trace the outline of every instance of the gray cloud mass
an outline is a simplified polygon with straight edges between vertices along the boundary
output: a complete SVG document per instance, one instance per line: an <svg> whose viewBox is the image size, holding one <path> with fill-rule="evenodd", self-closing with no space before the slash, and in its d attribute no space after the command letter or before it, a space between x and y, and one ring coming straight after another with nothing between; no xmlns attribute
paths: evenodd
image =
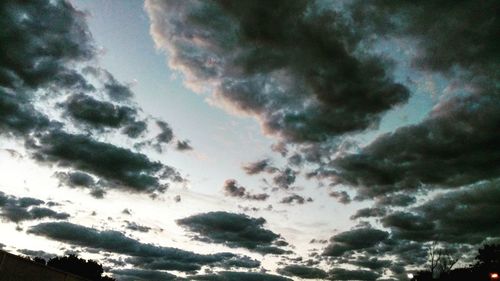
<svg viewBox="0 0 500 281"><path fill-rule="evenodd" d="M363 130L378 123L381 113L407 100L409 95L405 87L393 81L385 71L383 62L375 57L357 57L353 54L358 41L345 24L341 15L329 10L316 9L311 1L276 1L272 2L248 1L229 2L225 1L204 2L200 1L152 1L146 1L146 8L151 20L151 32L158 47L168 52L171 66L183 72L188 84L210 84L214 89L214 99L235 109L258 117L265 131L295 142L319 141L346 133Z"/></svg>
<svg viewBox="0 0 500 281"><path fill-rule="evenodd" d="M273 242L277 242L279 235L271 231L263 228L266 219L260 218L253 218L243 214L230 213L226 212L210 212L191 216L177 221L178 224L199 235L197 239L208 242L215 243L221 243L231 247L241 247L264 254L270 253L273 254L282 254L286 251L278 247L272 246Z"/></svg>
<svg viewBox="0 0 500 281"><path fill-rule="evenodd" d="M28 231L29 233L77 246L131 256L127 262L145 269L191 271L200 269L202 265L234 266L255 267L260 264L256 261L252 261L245 257L240 257L230 253L221 253L204 255L175 248L158 246L151 244L146 244L126 236L121 232L110 230L99 230L67 222L50 222L39 224L31 227Z"/></svg>

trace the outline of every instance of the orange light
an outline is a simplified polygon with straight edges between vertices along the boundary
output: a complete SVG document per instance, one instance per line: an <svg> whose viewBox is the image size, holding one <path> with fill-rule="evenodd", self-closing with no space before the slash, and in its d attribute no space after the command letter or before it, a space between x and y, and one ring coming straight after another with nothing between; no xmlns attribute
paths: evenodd
<svg viewBox="0 0 500 281"><path fill-rule="evenodd" d="M499 274L497 273L490 273L491 280L492 279L498 279L499 278Z"/></svg>

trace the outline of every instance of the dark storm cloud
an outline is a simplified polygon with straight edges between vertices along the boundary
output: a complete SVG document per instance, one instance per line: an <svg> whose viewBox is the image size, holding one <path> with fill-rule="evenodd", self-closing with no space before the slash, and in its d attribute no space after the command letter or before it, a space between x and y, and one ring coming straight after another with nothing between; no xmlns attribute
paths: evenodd
<svg viewBox="0 0 500 281"><path fill-rule="evenodd" d="M297 194L293 194L282 198L283 199L279 202L285 204L290 204L294 203L299 204L303 204L306 202L311 202L313 201L311 197L307 198L307 199Z"/></svg>
<svg viewBox="0 0 500 281"><path fill-rule="evenodd" d="M366 208L358 209L354 215L350 217L352 218L351 219L365 218L372 217L380 217L384 216L387 212L388 211L384 208L377 207L373 207L371 208Z"/></svg>
<svg viewBox="0 0 500 281"><path fill-rule="evenodd" d="M254 218L241 214L222 212L210 212L191 216L177 221L178 224L199 235L196 239L212 243L219 243L224 244L230 247L240 247L264 254L268 253L277 254L283 254L285 251L277 247L272 246L280 236L269 230L262 228L266 221L262 218Z"/></svg>
<svg viewBox="0 0 500 281"><path fill-rule="evenodd" d="M66 113L77 121L82 122L92 127L97 128L107 127L114 128L119 128L128 124L132 125L137 114L137 110L127 106L121 106L108 102L98 100L83 94L77 94L69 97L62 106L65 107Z"/></svg>
<svg viewBox="0 0 500 281"><path fill-rule="evenodd" d="M84 171L88 171L109 180L113 185L133 191L142 192L164 191L167 187L160 182L164 179L174 181L182 181L180 175L173 168L164 165L159 162L153 162L145 155L107 143L97 141L85 135L76 135L70 134L60 131L54 131L40 139L41 143L36 148L36 159L40 161L47 161L56 163L62 166L69 166Z"/></svg>
<svg viewBox="0 0 500 281"><path fill-rule="evenodd" d="M41 200L29 197L17 197L6 194L0 191L0 217L4 220L13 222L18 223L23 221L32 220L37 220L45 218L59 219L64 220L70 217L70 215L66 213L61 213L45 207L41 207L45 202Z"/></svg>
<svg viewBox="0 0 500 281"><path fill-rule="evenodd" d="M236 180L232 179L229 179L224 182L223 190L224 188L225 195L233 197L237 197L245 199L252 200L265 201L269 196L268 194L264 193L258 194L254 194L247 192L246 188L242 186L240 186Z"/></svg>
<svg viewBox="0 0 500 281"><path fill-rule="evenodd" d="M230 2L224 1L206 2L184 1L146 1L146 8L152 21L151 30L156 43L159 47L169 52L170 64L185 73L187 84L209 84L214 86L214 98L240 111L258 116L265 131L295 142L319 141L350 132L363 130L378 123L381 113L407 100L409 91L401 85L393 82L385 70L385 66L380 59L361 55L357 58L353 54L358 41L339 13L315 7L314 2L300 1L246 1Z"/></svg>
<svg viewBox="0 0 500 281"><path fill-rule="evenodd" d="M328 275L324 270L317 268L300 265L288 265L284 267L277 270L278 273L289 276L293 276L305 279L322 279L327 277Z"/></svg>
<svg viewBox="0 0 500 281"><path fill-rule="evenodd" d="M330 239L330 243L324 251L323 254L325 256L332 256L336 257L341 256L345 253L351 251L356 250L360 250L372 247L382 242L388 238L389 234L388 232L376 229L369 227L365 228L360 228L347 231L338 234L334 236Z"/></svg>
<svg viewBox="0 0 500 281"><path fill-rule="evenodd" d="M141 280L147 281L152 280L150 281L165 280L176 280L176 276L172 274L155 270L130 269L116 269L111 271L114 277L120 280L127 281L132 281ZM177 280L182 280L181 278Z"/></svg>
<svg viewBox="0 0 500 281"><path fill-rule="evenodd" d="M399 238L421 241L442 241L456 243L467 243L474 244L482 242L487 237L499 237L500 227L498 223L497 213L500 212L498 201L500 197L500 189L499 180L478 184L456 191L447 192L437 196L412 210L390 214L383 218L382 221L385 227L390 227L395 236Z"/></svg>
<svg viewBox="0 0 500 281"><path fill-rule="evenodd" d="M406 194L396 194L392 195L383 195L376 198L376 205L381 206L394 206L405 207L410 205L416 202L416 198L414 196Z"/></svg>
<svg viewBox="0 0 500 281"><path fill-rule="evenodd" d="M262 172L273 173L277 171L277 169L271 165L270 159L265 159L245 164L242 168L248 175L253 175L258 174Z"/></svg>
<svg viewBox="0 0 500 281"><path fill-rule="evenodd" d="M390 266L391 266L392 262L391 260L386 260L378 259L377 257L359 256L356 260L352 261L350 261L350 264L356 265L362 267L370 269L375 271L379 271Z"/></svg>
<svg viewBox="0 0 500 281"><path fill-rule="evenodd" d="M500 140L500 135L497 129L500 118L498 87L499 48L496 40L500 24L497 18L498 6L495 0L483 1L479 4L466 1L437 1L413 3L402 1L373 0L373 1L355 1L352 15L355 23L369 32L401 38L415 39L417 50L413 65L424 69L444 73L450 78L460 81L459 86L451 84L450 87L463 88L464 93L443 99L422 123L401 128L392 133L381 136L357 154L349 155L335 161L334 165L338 170L342 181L360 188L365 195L377 195L399 190L415 189L421 186L442 187L458 187L485 180L492 180L499 176L500 149L497 144Z"/></svg>
<svg viewBox="0 0 500 281"><path fill-rule="evenodd" d="M0 88L0 134L11 134L20 136L28 134L32 131L44 129L49 127L50 123L49 119L44 115L35 110L30 102L28 97L22 94L12 93L9 92L4 89Z"/></svg>
<svg viewBox="0 0 500 281"><path fill-rule="evenodd" d="M449 99L438 105L422 123L400 128L394 132L382 135L373 142L356 154L350 154L335 160L334 165L337 169L342 182L355 186L364 195L383 195L395 191L416 189L422 186L430 186L434 188L445 187L457 187L473 183L477 181L492 179L500 176L500 146L496 145L500 142L500 132L497 128L500 121L500 97L494 94L494 89L482 89L481 92L467 96L457 96Z"/></svg>
<svg viewBox="0 0 500 281"><path fill-rule="evenodd" d="M107 71L98 67L84 67L96 54L94 45L86 23L85 14L74 9L68 1L2 1L0 8L0 25L5 26L0 37L0 130L2 134L10 134L23 138L30 154L38 160L46 161L92 174L102 179L110 187L125 187L134 191L163 191L166 187L162 180L180 181L181 177L173 168L151 161L144 155L81 135L77 133L71 134L64 131L64 124L52 121L43 113L58 108L46 108L50 103L35 107L36 103L68 92L76 93L66 101L66 111L72 118L68 122L77 120L96 127L123 127L122 131L130 137L139 137L146 129L146 124L142 121L135 121L136 108L100 101L86 94L97 91L95 87L87 81L87 75L94 74L96 83L111 85L107 88L112 96L129 96L124 89L118 89L119 82ZM102 197L104 191L95 189L91 193L97 197ZM42 100L37 96L44 95Z"/></svg>
<svg viewBox="0 0 500 281"><path fill-rule="evenodd" d="M427 262L427 248L425 244L418 242L408 240L400 239L388 238L383 244L378 247L377 251L373 251L369 249L365 252L367 256L374 256L375 254L384 255L384 254L391 255L397 257L397 261L409 265L420 266Z"/></svg>
<svg viewBox="0 0 500 281"><path fill-rule="evenodd" d="M145 269L159 269L170 270L191 271L200 269L204 265L211 265L226 266L229 264L250 265L249 261L247 257L240 257L230 253L221 253L204 255L169 247L165 247L142 243L126 236L121 232L109 230L98 230L91 228L66 222L51 222L47 223L42 223L31 227L28 231L29 233L46 237L53 240L87 248L132 256L126 260L128 262ZM255 261L251 266L258 266L259 262Z"/></svg>
<svg viewBox="0 0 500 281"><path fill-rule="evenodd" d="M329 273L330 273L332 277L332 280L354 280L373 281L377 279L381 275L374 272L365 270L350 270L339 268L334 268L336 269L332 269Z"/></svg>
<svg viewBox="0 0 500 281"><path fill-rule="evenodd" d="M478 2L445 0L441 1L421 1L417 2L407 1L371 0L367 1L354 1L353 20L368 32L416 39L416 44L419 49L418 54L413 63L426 69L441 71L454 71L453 67L457 66L472 72L498 76L498 70L500 59L500 48L497 41L500 24L498 17L499 8L497 0L487 0Z"/></svg>
<svg viewBox="0 0 500 281"><path fill-rule="evenodd" d="M88 87L82 78L72 69L67 66L67 62L91 59L95 52L89 31L85 22L85 17L83 13L76 10L68 3L64 1L7 1L0 3L0 24L3 28L0 37L0 86L15 89L26 87L34 89L43 85L54 84L66 88L74 87L81 88ZM53 19L47 22L47 18Z"/></svg>
<svg viewBox="0 0 500 281"><path fill-rule="evenodd" d="M346 191L333 191L329 193L329 196L337 199L338 201L339 202L343 204L348 204L352 201L350 196L349 195Z"/></svg>
<svg viewBox="0 0 500 281"><path fill-rule="evenodd" d="M203 275L190 276L189 279L195 280L210 281L292 281L292 279L276 275L262 273L248 272L233 272L226 271L222 272L219 272L215 274Z"/></svg>
<svg viewBox="0 0 500 281"><path fill-rule="evenodd" d="M399 238L412 240L423 241L427 241L432 240L433 236L438 235L433 222L428 220L424 217L417 214L402 211L398 211L390 214L386 216L382 219L383 225L392 229L395 236Z"/></svg>

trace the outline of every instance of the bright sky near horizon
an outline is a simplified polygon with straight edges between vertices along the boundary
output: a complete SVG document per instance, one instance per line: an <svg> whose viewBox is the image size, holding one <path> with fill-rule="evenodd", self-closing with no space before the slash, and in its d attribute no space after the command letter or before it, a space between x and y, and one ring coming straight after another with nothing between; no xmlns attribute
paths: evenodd
<svg viewBox="0 0 500 281"><path fill-rule="evenodd" d="M492 38L498 23L493 12L494 0L472 7L469 1L455 5L422 3L420 7L371 0L363 5L358 1L243 1L72 1L7 2L1 5L2 25L8 27L0 39L0 216L1 248L21 254L46 256L73 253L101 261L118 280L175 280L171 274L196 280L278 280L404 280L425 263L427 248L435 241L470 260L470 253L480 244L498 239L495 212L500 211L499 160L498 54Z"/></svg>

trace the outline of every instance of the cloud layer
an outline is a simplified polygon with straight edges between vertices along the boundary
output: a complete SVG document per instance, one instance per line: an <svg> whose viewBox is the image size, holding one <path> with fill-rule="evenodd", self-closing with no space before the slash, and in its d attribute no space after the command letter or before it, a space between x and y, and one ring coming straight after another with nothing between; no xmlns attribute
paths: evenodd
<svg viewBox="0 0 500 281"><path fill-rule="evenodd" d="M23 221L34 220L38 220L46 218L64 220L70 217L68 213L54 211L50 208L41 206L46 204L44 201L35 198L27 197L17 197L10 195L8 195L0 191L0 219L16 223L19 223Z"/></svg>
<svg viewBox="0 0 500 281"><path fill-rule="evenodd" d="M34 226L29 229L29 233L46 237L50 239L66 243L77 246L131 256L126 261L136 266L146 269L189 271L195 271L206 265L226 267L255 267L259 266L259 262L251 260L246 257L240 257L230 253L221 253L205 255L195 253L175 248L158 246L151 244L146 244L126 236L121 232L110 230L100 230L66 222L49 222L39 224Z"/></svg>
<svg viewBox="0 0 500 281"><path fill-rule="evenodd" d="M128 103L133 94L128 86L117 81L111 73L97 66L88 66L89 62L96 59L96 49L86 23L86 14L77 10L67 1L3 1L1 5L1 24L6 27L0 38L0 127L2 135L13 135L24 141L30 155L37 160L76 170L101 179L100 186L138 192L163 192L167 187L169 182L179 182L184 180L174 168L151 160L146 155L99 140L105 129L119 130L131 138L137 138L147 130L147 122L138 119L138 108L120 103ZM158 142L169 142L174 136L168 124L163 121L156 121L162 132L157 136ZM104 190L92 190L93 194L102 197ZM59 112L61 119L52 120ZM62 102L54 103L62 97L66 97ZM92 184L88 177L86 185ZM55 19L47 22L43 18ZM72 176L69 180L79 180ZM88 128L95 129L89 133Z"/></svg>

